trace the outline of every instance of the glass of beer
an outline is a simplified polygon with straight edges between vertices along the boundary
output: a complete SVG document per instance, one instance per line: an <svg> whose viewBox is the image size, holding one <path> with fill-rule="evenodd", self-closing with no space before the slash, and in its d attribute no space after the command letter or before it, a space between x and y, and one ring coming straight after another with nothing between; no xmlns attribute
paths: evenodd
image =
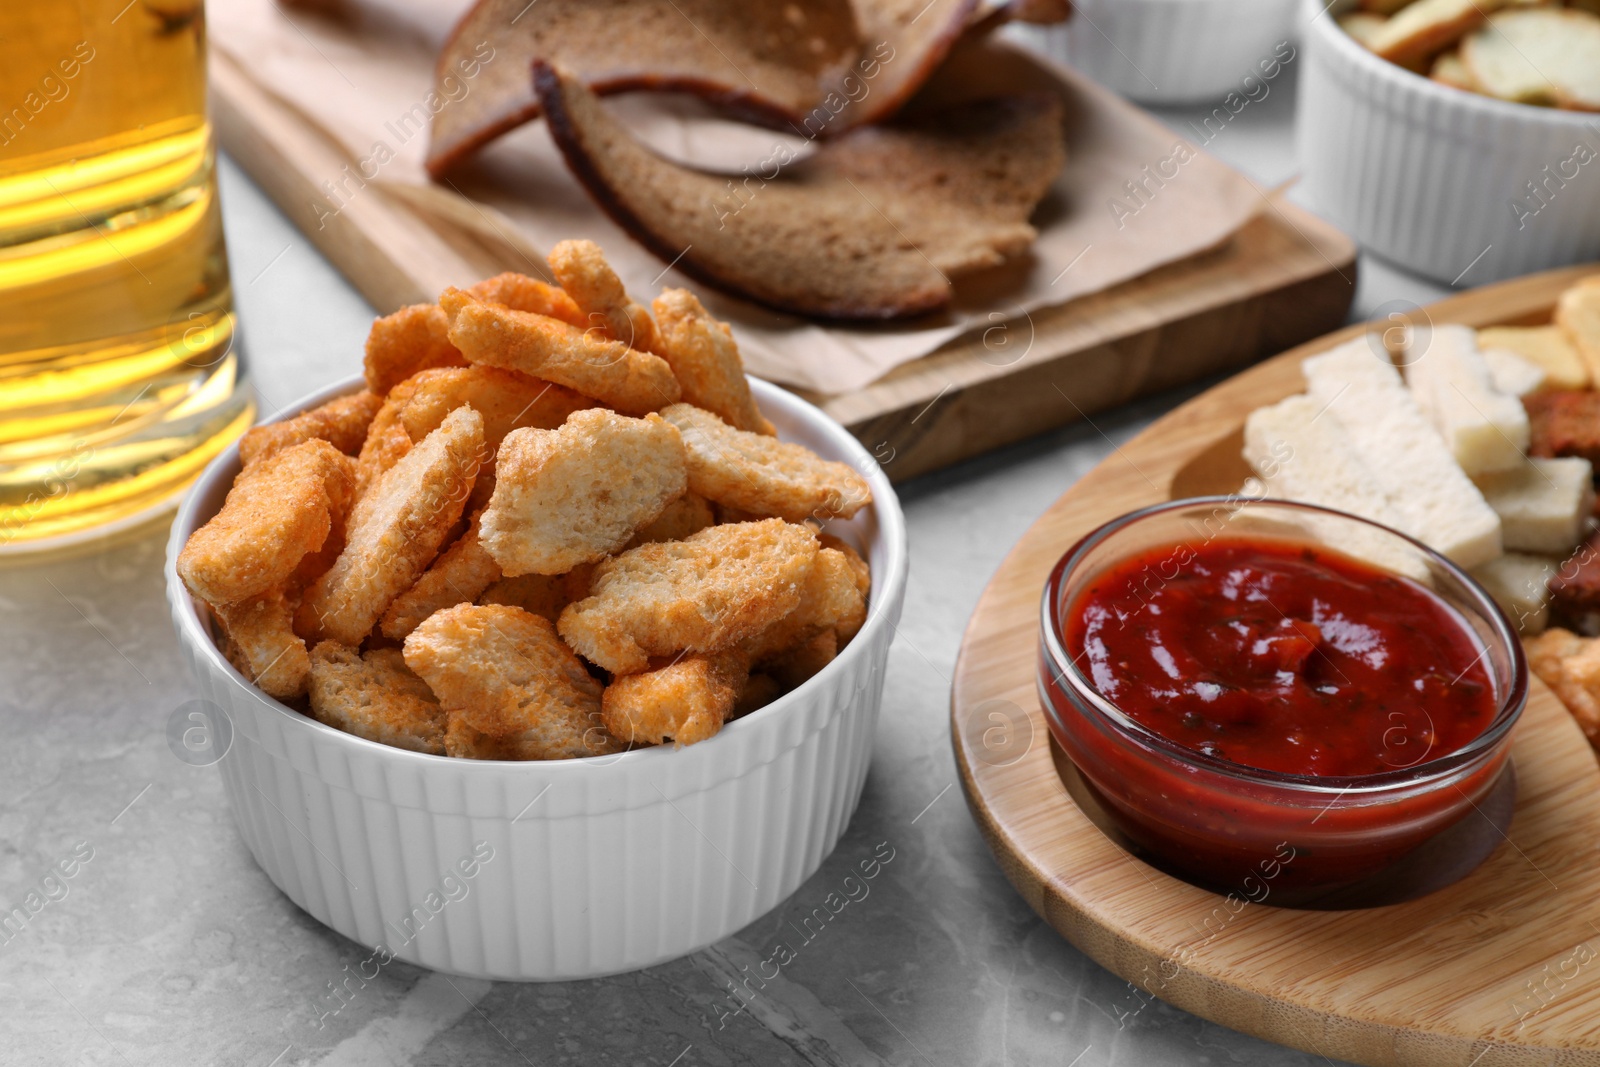
<svg viewBox="0 0 1600 1067"><path fill-rule="evenodd" d="M218 200L213 142L206 109L205 24L202 0L3 0L0 4L0 554L61 545L158 516L209 461L250 425L256 411L240 352Z"/></svg>

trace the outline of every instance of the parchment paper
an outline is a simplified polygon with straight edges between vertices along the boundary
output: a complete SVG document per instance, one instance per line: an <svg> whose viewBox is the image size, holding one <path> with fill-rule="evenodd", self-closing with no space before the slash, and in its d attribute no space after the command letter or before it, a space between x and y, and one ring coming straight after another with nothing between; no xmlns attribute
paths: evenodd
<svg viewBox="0 0 1600 1067"><path fill-rule="evenodd" d="M329 212L373 185L457 226L495 236L510 230L540 252L569 236L597 240L635 297L646 300L666 286L688 286L733 327L750 371L760 376L831 395L857 389L961 334L1104 289L1221 243L1266 205L1264 197L1249 181L1120 99L1071 73L995 42L960 54L940 80L946 84L997 89L1044 86L1060 93L1067 104L1067 166L1033 217L1040 234L1029 258L955 282L956 301L948 313L904 323L857 327L820 324L772 312L708 288L669 268L616 227L576 183L540 121L513 131L440 185L429 180L422 166L434 55L467 0L368 0L359 17L342 20L279 8L273 0L231 0L209 6L211 46L226 51L255 82L325 132L349 154L350 173L329 174L325 187ZM771 158L777 145L807 151L801 139L712 117L694 101L653 93L610 98L608 104L641 139L664 154L706 169L735 171ZM548 278L543 263L507 265Z"/></svg>

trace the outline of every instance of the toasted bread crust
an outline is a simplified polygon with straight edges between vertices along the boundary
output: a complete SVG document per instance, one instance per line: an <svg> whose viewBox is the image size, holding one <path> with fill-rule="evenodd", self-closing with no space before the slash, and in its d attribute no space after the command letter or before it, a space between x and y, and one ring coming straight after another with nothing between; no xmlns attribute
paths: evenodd
<svg viewBox="0 0 1600 1067"><path fill-rule="evenodd" d="M782 517L792 522L838 517L849 518L872 500L869 483L846 464L824 460L802 446L732 428L711 413L687 404L677 404L664 409L661 415L681 432L687 459L689 488L715 502L753 515Z"/></svg>
<svg viewBox="0 0 1600 1067"><path fill-rule="evenodd" d="M458 521L484 455L482 418L468 406L452 411L439 428L408 452L356 505L350 519L345 549L327 572L308 591L297 617L297 631L358 646L399 594L413 585L435 556L448 533Z"/></svg>
<svg viewBox="0 0 1600 1067"><path fill-rule="evenodd" d="M451 318L450 337L472 363L513 370L569 387L579 393L597 399L624 414L643 415L676 401L681 393L668 365L659 357L595 335L558 320L479 301L463 291L451 289L440 298Z"/></svg>
<svg viewBox="0 0 1600 1067"><path fill-rule="evenodd" d="M762 632L800 604L803 585L818 552L816 535L810 528L771 518L765 521L712 527L681 541L645 544L605 561L596 568L588 597L565 608L557 624L562 637L589 660L616 674L637 673L648 668L650 656L671 656L684 651L708 653L725 650Z"/></svg>
<svg viewBox="0 0 1600 1067"><path fill-rule="evenodd" d="M670 739L680 745L694 744L714 736L733 712L748 676L748 666L740 656L722 654L710 656L690 655L648 672L618 677L605 689L602 700L602 719L608 732L622 741L660 744Z"/></svg>
<svg viewBox="0 0 1600 1067"><path fill-rule="evenodd" d="M1036 234L1026 220L1063 165L1062 105L1054 96L1022 96L964 104L891 126L855 130L780 171L752 199L730 198L728 176L700 171L663 159L637 142L575 79L538 60L534 75L551 133L571 169L606 213L657 256L690 276L779 310L829 319L882 320L921 314L945 306L951 298L950 276L995 265L1025 248Z"/></svg>
<svg viewBox="0 0 1600 1067"><path fill-rule="evenodd" d="M439 426L451 411L468 404L483 417L486 449L492 454L509 431L524 427L556 429L574 412L596 406L594 401L562 386L514 371L486 366L426 370L409 379L409 398L399 407L398 418L411 441L420 441Z"/></svg>
<svg viewBox="0 0 1600 1067"><path fill-rule="evenodd" d="M568 294L558 287L516 272L506 272L471 285L466 291L478 299L520 311L545 315L585 329L588 325L585 315Z"/></svg>
<svg viewBox="0 0 1600 1067"><path fill-rule="evenodd" d="M364 653L329 640L320 643L311 651L309 696L312 716L320 722L371 741L419 752L444 755L445 714L429 687L407 667L399 649L377 649Z"/></svg>
<svg viewBox="0 0 1600 1067"><path fill-rule="evenodd" d="M657 518L671 502L684 494L687 482L684 454L677 430L656 414L635 420L600 408L574 413L559 430L517 429L503 441L496 463L496 488L482 519L482 543L508 577L531 573L557 575L612 554L626 545L638 529Z"/></svg>
<svg viewBox="0 0 1600 1067"><path fill-rule="evenodd" d="M666 359L681 387L684 402L711 412L736 429L773 436L777 431L758 409L745 376L743 362L728 325L713 318L694 295L685 289L668 289L653 301L660 341L657 351Z"/></svg>
<svg viewBox="0 0 1600 1067"><path fill-rule="evenodd" d="M325 440L313 439L285 449L257 462L239 474L220 511L190 537L177 561L177 570L191 592L214 606L246 600L286 585L303 557L321 547L330 532L335 498L349 491L350 469L346 458Z"/></svg>
<svg viewBox="0 0 1600 1067"><path fill-rule="evenodd" d="M293 631L291 607L282 591L272 590L260 596L236 603L217 606L214 610L236 653L236 666L264 693L280 700L293 700L305 695L310 671L310 661L305 644Z"/></svg>
<svg viewBox="0 0 1600 1067"><path fill-rule="evenodd" d="M449 320L436 304L410 305L374 321L366 342L364 361L364 374L370 390L380 396L419 371L436 367L461 366L467 362L447 337Z"/></svg>
<svg viewBox="0 0 1600 1067"><path fill-rule="evenodd" d="M287 420L254 427L242 436L239 443L241 462L247 466L279 451L311 439L326 440L342 453L354 456L361 450L371 423L382 404L382 398L369 390L337 398Z"/></svg>
<svg viewBox="0 0 1600 1067"><path fill-rule="evenodd" d="M436 612L458 604L474 602L484 591L501 578L501 569L479 540L481 513L473 517L466 532L444 551L417 580L413 586L395 599L382 617L380 629L385 636L395 640L403 640L422 622Z"/></svg>
<svg viewBox="0 0 1600 1067"><path fill-rule="evenodd" d="M449 714L477 731L499 740L513 740L524 758L554 759L603 754L621 747L600 727L601 686L558 636L548 620L513 607L460 605L432 615L405 640L405 662L427 682Z"/></svg>
<svg viewBox="0 0 1600 1067"><path fill-rule="evenodd" d="M585 326L602 328L609 337L640 351L658 352L656 327L648 312L629 298L620 279L606 260L598 245L589 240L567 240L557 244L548 255L548 263L561 285L588 320Z"/></svg>

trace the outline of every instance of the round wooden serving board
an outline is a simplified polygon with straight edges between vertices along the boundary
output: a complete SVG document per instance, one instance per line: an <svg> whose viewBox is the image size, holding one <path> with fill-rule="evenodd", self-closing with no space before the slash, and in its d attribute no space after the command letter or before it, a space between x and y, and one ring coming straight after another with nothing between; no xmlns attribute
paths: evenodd
<svg viewBox="0 0 1600 1067"><path fill-rule="evenodd" d="M1249 472L1239 455L1246 414L1303 389L1300 360L1365 332L1354 326L1261 364L1175 410L1080 480L1031 528L1001 566L979 602L963 642L952 691L952 740L969 805L1008 879L1039 914L1083 952L1144 991L1222 1025L1324 1056L1366 1064L1477 1067L1517 1064L1600 1064L1600 768L1580 731L1554 696L1536 679L1512 748L1518 782L1513 821L1499 846L1471 875L1443 889L1408 902L1358 910L1312 911L1242 903L1180 882L1132 856L1099 831L1069 795L1035 691L1038 604L1047 573L1065 550L1091 529L1126 511L1174 498L1236 492ZM1559 291L1596 267L1549 272L1456 296L1419 311L1434 321L1482 325L1546 323Z"/></svg>

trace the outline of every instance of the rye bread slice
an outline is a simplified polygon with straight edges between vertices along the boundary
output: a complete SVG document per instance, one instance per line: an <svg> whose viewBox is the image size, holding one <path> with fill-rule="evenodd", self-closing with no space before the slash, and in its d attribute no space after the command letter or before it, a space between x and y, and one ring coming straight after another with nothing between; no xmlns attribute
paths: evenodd
<svg viewBox="0 0 1600 1067"><path fill-rule="evenodd" d="M883 126L861 128L819 147L811 154L755 175L707 173L664 159L637 142L575 75L536 61L533 78L551 133L571 169L605 211L653 253L698 280L779 310L828 319L895 319L939 309L951 300L950 277L993 266L1026 249L1037 234L1026 220L1065 162L1061 100L1045 93L972 101Z"/></svg>
<svg viewBox="0 0 1600 1067"><path fill-rule="evenodd" d="M745 0L581 0L478 0L456 26L437 58L433 88L442 104L432 119L426 166L436 177L490 141L541 114L527 75L536 58L575 72L594 93L607 94L641 90L688 92L735 118L820 138L891 115L926 80L967 26L978 0L807 0L791 3L753 3ZM466 68L476 72L468 82L460 76Z"/></svg>

